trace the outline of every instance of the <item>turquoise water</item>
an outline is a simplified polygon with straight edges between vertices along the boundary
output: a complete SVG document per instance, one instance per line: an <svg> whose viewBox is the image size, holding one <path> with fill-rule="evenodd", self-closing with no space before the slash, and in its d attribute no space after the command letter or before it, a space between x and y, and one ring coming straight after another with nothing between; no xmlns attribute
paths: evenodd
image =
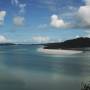
<svg viewBox="0 0 90 90"><path fill-rule="evenodd" d="M0 46L0 90L80 90L80 85L82 81L85 82L90 81L90 53L89 51L84 53L72 55L70 56L58 56L46 55L37 51L37 49L41 46L33 45L17 45L15 46Z"/></svg>

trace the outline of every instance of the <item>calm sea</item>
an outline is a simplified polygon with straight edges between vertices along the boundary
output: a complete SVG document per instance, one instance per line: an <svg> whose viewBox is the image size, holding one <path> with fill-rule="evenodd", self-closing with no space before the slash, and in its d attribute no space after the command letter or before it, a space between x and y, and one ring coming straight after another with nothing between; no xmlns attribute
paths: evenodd
<svg viewBox="0 0 90 90"><path fill-rule="evenodd" d="M80 90L81 86L81 82L86 82L90 81L90 52L84 52L84 53L66 56L58 56L46 55L37 51L37 49L41 46L35 45L18 45L14 46L0 46L0 90Z"/></svg>

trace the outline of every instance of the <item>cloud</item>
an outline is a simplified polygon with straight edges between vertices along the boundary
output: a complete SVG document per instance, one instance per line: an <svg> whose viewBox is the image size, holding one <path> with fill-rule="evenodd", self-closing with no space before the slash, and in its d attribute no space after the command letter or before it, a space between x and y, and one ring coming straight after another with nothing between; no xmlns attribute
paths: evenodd
<svg viewBox="0 0 90 90"><path fill-rule="evenodd" d="M20 1L18 0L11 0L11 4L15 6L16 7L18 7L19 14L20 12L21 14L25 12L25 10L26 4L24 3L20 3Z"/></svg>
<svg viewBox="0 0 90 90"><path fill-rule="evenodd" d="M23 13L25 12L25 10L26 4L25 3L23 4L19 4L20 11L18 12Z"/></svg>
<svg viewBox="0 0 90 90"><path fill-rule="evenodd" d="M0 25L3 25L4 24L4 20L6 15L6 11L0 11Z"/></svg>
<svg viewBox="0 0 90 90"><path fill-rule="evenodd" d="M86 33L85 37L89 37L90 39L90 31L89 30L84 32Z"/></svg>
<svg viewBox="0 0 90 90"><path fill-rule="evenodd" d="M85 0L86 4L86 5L90 5L90 0Z"/></svg>
<svg viewBox="0 0 90 90"><path fill-rule="evenodd" d="M48 36L33 36L32 39L34 42L39 43L48 43L50 39Z"/></svg>
<svg viewBox="0 0 90 90"><path fill-rule="evenodd" d="M18 5L19 3L19 1L17 0L11 0L11 4L14 5Z"/></svg>
<svg viewBox="0 0 90 90"><path fill-rule="evenodd" d="M58 15L53 15L51 16L51 20L50 24L52 27L59 28L65 28L69 27L70 24L65 22L64 21L64 20L59 18Z"/></svg>
<svg viewBox="0 0 90 90"><path fill-rule="evenodd" d="M21 16L15 16L13 19L14 24L17 26L23 26L24 24L25 18Z"/></svg>
<svg viewBox="0 0 90 90"><path fill-rule="evenodd" d="M0 43L5 43L9 41L5 36L1 35L0 36Z"/></svg>
<svg viewBox="0 0 90 90"><path fill-rule="evenodd" d="M42 29L48 27L48 25L46 24L41 24L37 27L40 29Z"/></svg>
<svg viewBox="0 0 90 90"><path fill-rule="evenodd" d="M24 3L22 3L18 0L11 0L11 4L16 7L14 8L17 8L17 15L16 13L14 14L18 16L14 16L13 19L14 25L19 26L23 26L24 25L25 17L24 15L25 13L26 4Z"/></svg>
<svg viewBox="0 0 90 90"><path fill-rule="evenodd" d="M81 36L77 35L76 34L75 38L79 38Z"/></svg>
<svg viewBox="0 0 90 90"><path fill-rule="evenodd" d="M32 37L32 41L36 43L53 43L58 42L62 42L62 39L58 38L60 39L56 38L55 40L55 38L51 38L48 36L42 36L38 35L40 36L34 36Z"/></svg>
<svg viewBox="0 0 90 90"><path fill-rule="evenodd" d="M79 12L80 18L83 24L83 25L88 26L90 25L90 6L82 6L81 8L80 6Z"/></svg>
<svg viewBox="0 0 90 90"><path fill-rule="evenodd" d="M39 4L39 8L41 5L41 9L42 7L46 8L51 11L56 11L57 7L56 4L57 6L57 1L53 0L38 0ZM38 4L37 5L38 7Z"/></svg>
<svg viewBox="0 0 90 90"><path fill-rule="evenodd" d="M81 26L86 27L90 27L90 0L85 0L85 5L80 7L78 11L78 14L81 22Z"/></svg>

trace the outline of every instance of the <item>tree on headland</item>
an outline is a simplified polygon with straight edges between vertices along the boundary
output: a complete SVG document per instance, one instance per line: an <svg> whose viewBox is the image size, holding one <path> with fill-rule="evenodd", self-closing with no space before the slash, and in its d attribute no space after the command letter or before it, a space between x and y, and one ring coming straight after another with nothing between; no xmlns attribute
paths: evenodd
<svg viewBox="0 0 90 90"><path fill-rule="evenodd" d="M81 90L90 90L90 82L86 83L82 82L81 85Z"/></svg>

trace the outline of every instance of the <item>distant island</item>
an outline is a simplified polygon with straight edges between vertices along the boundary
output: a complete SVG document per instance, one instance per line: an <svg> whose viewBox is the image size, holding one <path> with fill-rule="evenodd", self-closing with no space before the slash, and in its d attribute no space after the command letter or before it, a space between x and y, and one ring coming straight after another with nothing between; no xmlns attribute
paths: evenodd
<svg viewBox="0 0 90 90"><path fill-rule="evenodd" d="M15 45L17 44L11 43L0 43L0 46L8 46Z"/></svg>
<svg viewBox="0 0 90 90"><path fill-rule="evenodd" d="M82 37L74 39L64 41L64 42L50 43L49 43L45 45L44 44L44 49L58 49L71 50L81 50L81 49L90 47L90 38L86 37Z"/></svg>

